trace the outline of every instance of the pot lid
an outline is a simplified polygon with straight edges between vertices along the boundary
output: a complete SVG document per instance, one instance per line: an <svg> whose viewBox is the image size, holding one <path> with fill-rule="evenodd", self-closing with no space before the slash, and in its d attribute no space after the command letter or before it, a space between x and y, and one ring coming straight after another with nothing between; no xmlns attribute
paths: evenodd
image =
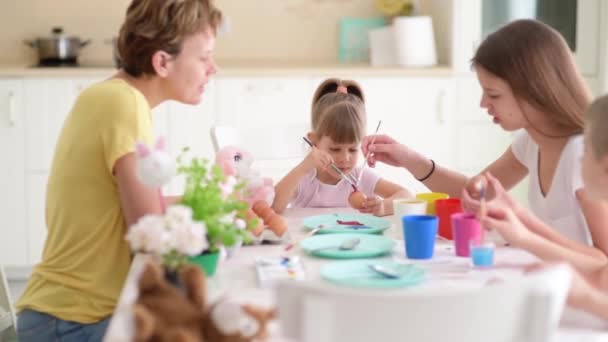
<svg viewBox="0 0 608 342"><path fill-rule="evenodd" d="M67 36L64 31L63 27L59 26L57 26L51 29L51 36L39 37L37 38L43 40L56 39L75 39L80 40L80 38L75 36Z"/></svg>

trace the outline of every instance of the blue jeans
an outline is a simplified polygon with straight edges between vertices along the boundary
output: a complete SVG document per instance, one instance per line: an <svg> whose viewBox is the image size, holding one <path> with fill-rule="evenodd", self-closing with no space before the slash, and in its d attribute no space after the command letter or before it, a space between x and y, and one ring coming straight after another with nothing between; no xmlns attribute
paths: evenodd
<svg viewBox="0 0 608 342"><path fill-rule="evenodd" d="M25 309L18 314L17 325L17 333L19 341L24 342L45 342L49 341L58 342L87 341L91 342L96 341L102 341L109 323L110 319L109 317L96 323L86 324L62 320L54 316L31 310Z"/></svg>

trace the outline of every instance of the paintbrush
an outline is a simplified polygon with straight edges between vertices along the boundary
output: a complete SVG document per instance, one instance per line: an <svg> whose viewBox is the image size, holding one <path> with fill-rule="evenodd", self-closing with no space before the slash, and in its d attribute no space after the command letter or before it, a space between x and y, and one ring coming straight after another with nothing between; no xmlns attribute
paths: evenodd
<svg viewBox="0 0 608 342"><path fill-rule="evenodd" d="M363 165L357 178L357 180L355 186L358 186L362 176L364 168L368 165L368 159L370 154L371 154L369 150L365 157ZM382 121L380 119L375 130L375 132L370 144L368 145L371 146L374 144L376 138Z"/></svg>
<svg viewBox="0 0 608 342"><path fill-rule="evenodd" d="M478 181L475 186L479 193L480 204L479 213L479 219L480 221L486 216L487 212L486 202L485 198L486 188L483 184L482 181ZM485 230L482 226L482 242L485 242Z"/></svg>
<svg viewBox="0 0 608 342"><path fill-rule="evenodd" d="M357 191L357 187L355 183L350 178L339 169L336 165L332 163L330 166L333 170L337 172L341 177L342 178L346 179L347 182L352 186L355 191ZM314 146L310 140L305 137L302 137L305 142L311 147L315 147Z"/></svg>
<svg viewBox="0 0 608 342"><path fill-rule="evenodd" d="M290 243L284 247L284 251L288 251L297 245L302 241L307 238L312 236L316 233L321 229L321 227L317 227L307 233L299 239L291 243Z"/></svg>

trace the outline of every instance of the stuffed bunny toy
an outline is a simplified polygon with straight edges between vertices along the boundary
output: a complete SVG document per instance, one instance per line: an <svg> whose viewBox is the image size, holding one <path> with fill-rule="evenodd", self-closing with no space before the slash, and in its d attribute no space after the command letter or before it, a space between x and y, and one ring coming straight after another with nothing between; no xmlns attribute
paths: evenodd
<svg viewBox="0 0 608 342"><path fill-rule="evenodd" d="M269 237L272 239L281 239L286 231L287 225L283 217L275 213L271 206L275 194L272 180L267 177L261 177L257 171L252 168L253 160L253 156L247 151L241 148L233 146L226 146L218 151L216 155L216 162L222 169L225 175L230 175L246 182L246 187L243 193L243 198L250 206L250 208L247 219L257 216L262 219L262 223L254 229L253 234L257 239L262 239L262 233L275 235ZM270 231L267 233L263 228L267 225Z"/></svg>
<svg viewBox="0 0 608 342"><path fill-rule="evenodd" d="M142 142L137 142L135 148L136 149L137 163L136 170L138 179L147 186L155 188L159 188L169 183L175 174L176 172L176 167L175 162L168 152L166 150L166 145L163 137L159 137L152 149Z"/></svg>

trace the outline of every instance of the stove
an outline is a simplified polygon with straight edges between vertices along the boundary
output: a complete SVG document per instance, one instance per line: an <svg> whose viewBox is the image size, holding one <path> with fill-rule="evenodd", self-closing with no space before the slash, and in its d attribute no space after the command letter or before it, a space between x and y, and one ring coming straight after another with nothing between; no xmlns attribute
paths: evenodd
<svg viewBox="0 0 608 342"><path fill-rule="evenodd" d="M60 58L49 58L45 59L41 59L37 65L34 66L36 67L78 67L80 66L76 58L58 59Z"/></svg>

